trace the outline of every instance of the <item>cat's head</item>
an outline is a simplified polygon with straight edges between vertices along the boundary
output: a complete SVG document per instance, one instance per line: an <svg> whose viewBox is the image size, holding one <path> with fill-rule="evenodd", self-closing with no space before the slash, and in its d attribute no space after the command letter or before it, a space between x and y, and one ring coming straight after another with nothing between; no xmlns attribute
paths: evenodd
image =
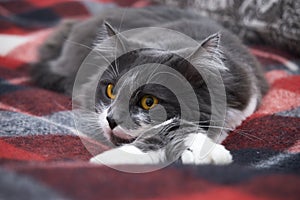
<svg viewBox="0 0 300 200"><path fill-rule="evenodd" d="M220 34L214 34L205 39L197 48L192 48L184 47L183 50L189 55L185 58L167 49L147 48L147 45L137 49L127 51L114 59L97 79L97 86L95 100L95 111L102 134L111 142L116 146L128 143L136 143L141 142L149 145L149 149L153 148L153 144L159 144L156 146L163 146L165 141L173 139L168 133L177 129L182 119L193 122L196 115L197 121L209 119L211 113L210 108L210 97L208 89L202 76L212 72L209 67L224 68L222 61L219 45L220 41ZM102 34L107 33L107 36L113 36L118 35L112 49L117 48L121 51L131 45L137 45L137 42L131 41L118 34L109 24L105 23L106 29ZM194 65L203 68L200 75ZM101 42L97 45L101 46Z"/></svg>

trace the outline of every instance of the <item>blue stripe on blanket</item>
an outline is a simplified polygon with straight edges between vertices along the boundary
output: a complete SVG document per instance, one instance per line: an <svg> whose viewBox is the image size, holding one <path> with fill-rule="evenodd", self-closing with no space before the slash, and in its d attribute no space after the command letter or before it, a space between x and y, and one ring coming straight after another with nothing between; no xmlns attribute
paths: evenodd
<svg viewBox="0 0 300 200"><path fill-rule="evenodd" d="M13 85L9 83L5 80L0 78L0 95L1 95L12 92L19 90L25 89L25 86L15 85Z"/></svg>
<svg viewBox="0 0 300 200"><path fill-rule="evenodd" d="M54 134L67 135L75 135L75 125L71 111L64 111L53 113L53 114L41 117L36 116L32 116L21 113L8 111L0 111L0 124L1 128L0 132L0 136L15 136L38 135Z"/></svg>

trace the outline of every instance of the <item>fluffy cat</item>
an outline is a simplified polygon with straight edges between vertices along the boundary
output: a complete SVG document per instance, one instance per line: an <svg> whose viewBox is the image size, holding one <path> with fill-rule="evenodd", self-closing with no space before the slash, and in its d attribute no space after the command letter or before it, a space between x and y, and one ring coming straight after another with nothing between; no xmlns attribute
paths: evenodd
<svg viewBox="0 0 300 200"><path fill-rule="evenodd" d="M219 144L227 136L227 132L240 124L243 120L254 112L267 90L267 85L258 62L239 41L237 37L212 20L202 17L191 11L162 7L149 7L140 9L128 8L124 9L120 8L109 9L87 20L71 20L63 23L54 34L50 36L40 50L40 59L32 68L32 78L40 86L71 95L76 76L84 60L95 50L94 58L98 56L97 52L116 56L113 62L105 63L96 60L90 70L79 72L85 74L85 78L76 82L82 86L81 94L76 94L82 107L81 118L82 127L89 132L87 136L105 143L113 148L94 157L90 161L98 163L105 159L108 164L156 164L164 162L169 162L179 159L184 163L199 164L226 164L232 161L231 153ZM171 68L180 73L184 79L191 85L197 101L195 107L190 94L183 89L185 99L181 101L166 85L165 78L158 78L164 73L145 67L133 72L131 69L149 63L157 63ZM225 118L219 122L213 118L211 92L218 89L219 85L217 81L208 87L206 80L215 77L218 72L224 84L225 98ZM132 34L125 34L121 32L142 27L158 27L176 31L186 35L199 43L198 47L193 45L187 40L166 34L157 35L149 29L138 31ZM206 143L214 144L213 148L203 158L200 155ZM143 157L126 157L122 155L123 150L130 153L134 153ZM171 83L181 90L181 82L176 80ZM194 120L193 115L200 116ZM216 116L220 112L217 107ZM151 76L144 75L152 72ZM137 82L144 83L137 86ZM181 55L187 55L184 59Z"/></svg>

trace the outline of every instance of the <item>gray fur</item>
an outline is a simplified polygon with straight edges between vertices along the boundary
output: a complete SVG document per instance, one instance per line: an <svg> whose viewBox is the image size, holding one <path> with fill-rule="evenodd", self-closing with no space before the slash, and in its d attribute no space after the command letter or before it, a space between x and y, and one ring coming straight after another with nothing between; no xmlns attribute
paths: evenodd
<svg viewBox="0 0 300 200"><path fill-rule="evenodd" d="M71 94L76 74L83 61L94 47L98 51L104 51L108 55L113 56L115 51L122 51L132 48L140 47L140 49L118 57L104 73L98 82L99 77L95 76L102 66L100 60L90 72L86 72L86 80L81 80L83 83L90 80L84 87L84 94L81 102L86 116L81 120L83 129L90 131L89 136L103 141L106 132L103 127L107 124L106 119L100 119L102 125L98 123L100 115L106 112L109 121L126 130L133 140L125 140L111 136L106 136L111 146L120 145L127 143L131 143L144 151L165 149L167 160L177 159L185 148L183 142L187 135L196 132L207 134L210 138L215 139L217 133L206 133L212 116L210 95L205 80L213 78L215 69L220 72L225 86L228 110L233 109L241 112L247 108L251 97L255 94L259 103L263 95L267 90L267 85L258 62L234 35L210 19L204 18L190 11L160 7L150 7L142 9L123 9L115 8L102 13L98 16L85 21L74 22L64 25L45 44L41 49L42 54L52 48L55 52L45 54L56 55L58 57L41 55L41 61L34 65L32 72L33 78L37 83L44 87ZM201 113L196 112L193 107L195 103L189 98L191 94L187 92L185 99L181 105L191 116L182 116L178 102L172 93L164 86L164 79L159 79L159 73L154 73L149 78L142 76L150 71L145 67L134 73L127 73L131 68L148 63L159 63L171 67L180 73L192 86L195 92ZM158 38L150 31L144 31L131 35L118 34L118 32L135 28L152 26L166 28L180 32L198 41L200 45L195 47L187 40L163 35ZM152 94L160 99L160 104L150 112L140 109L139 100L143 94ZM106 81L116 83L116 98L113 102L105 96ZM103 40L113 35L117 36L113 43L104 44ZM147 44L142 42L146 37L156 48L147 49ZM89 96L97 91L96 108L92 106L95 100ZM173 53L184 52L190 62ZM197 66L202 71L201 76L195 72L193 65ZM154 76L161 85L150 84ZM58 34L68 34L64 43ZM199 120L191 121L192 116L201 114ZM180 88L180 81L173 81L173 85ZM138 83L145 83L143 88L134 87ZM90 86L96 83L98 87L96 91ZM216 130L223 124L216 122ZM165 113L160 110L160 106L164 107ZM130 102L129 112L126 102ZM173 51L165 51L161 49L172 49ZM143 134L136 134L143 130ZM213 87L217 87L217 81ZM228 123L225 127L231 127Z"/></svg>

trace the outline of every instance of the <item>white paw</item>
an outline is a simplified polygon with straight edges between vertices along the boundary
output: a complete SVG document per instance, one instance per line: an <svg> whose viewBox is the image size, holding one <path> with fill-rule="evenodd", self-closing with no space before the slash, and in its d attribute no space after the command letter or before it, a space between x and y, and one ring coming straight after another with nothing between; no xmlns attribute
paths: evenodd
<svg viewBox="0 0 300 200"><path fill-rule="evenodd" d="M203 134L199 133L200 134L194 134L190 135L186 142L186 144L189 148L184 151L181 156L182 163L185 164L194 164L198 165L203 164L212 164L221 165L228 164L232 162L232 156L229 151L225 149L225 147L219 144L215 144L213 141Z"/></svg>
<svg viewBox="0 0 300 200"><path fill-rule="evenodd" d="M157 164L161 161L163 153L161 152L151 152L145 153L136 147L132 145L124 145L124 146L106 151L98 155L91 158L90 161L91 163L102 164L109 166L110 165L128 165L135 164L133 165L150 164Z"/></svg>

